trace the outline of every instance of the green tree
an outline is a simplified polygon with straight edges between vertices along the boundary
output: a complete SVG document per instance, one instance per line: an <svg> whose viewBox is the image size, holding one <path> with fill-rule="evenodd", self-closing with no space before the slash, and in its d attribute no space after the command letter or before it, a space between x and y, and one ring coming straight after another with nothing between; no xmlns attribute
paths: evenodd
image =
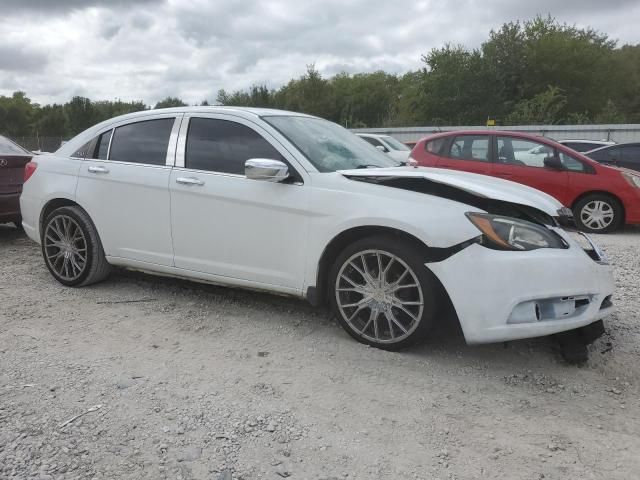
<svg viewBox="0 0 640 480"><path fill-rule="evenodd" d="M602 111L597 114L595 118L596 123L603 124L609 124L624 123L625 117L619 110L612 100L609 99L602 110Z"/></svg>
<svg viewBox="0 0 640 480"><path fill-rule="evenodd" d="M275 103L281 108L289 110L311 114L335 121L339 121L339 114L336 107L335 93L332 85L328 80L323 78L313 64L307 66L307 72L296 80L292 80L275 94Z"/></svg>
<svg viewBox="0 0 640 480"><path fill-rule="evenodd" d="M30 135L32 132L32 122L37 106L31 103L31 101L23 91L15 91L11 97L0 96L0 131L12 137Z"/></svg>
<svg viewBox="0 0 640 480"><path fill-rule="evenodd" d="M164 99L156 103L154 109L177 107L187 106L187 104L177 97L169 96Z"/></svg>
<svg viewBox="0 0 640 480"><path fill-rule="evenodd" d="M64 110L67 120L66 124L67 128L65 133L70 137L84 130L97 123L98 123L99 119L98 113L90 99L84 97L76 96L72 98L72 100L64 105Z"/></svg>
<svg viewBox="0 0 640 480"><path fill-rule="evenodd" d="M546 91L539 94L528 100L522 100L516 104L513 112L506 116L504 122L508 125L552 125L558 123L563 119L562 114L567 104L567 100L562 90L554 86L549 86Z"/></svg>
<svg viewBox="0 0 640 480"><path fill-rule="evenodd" d="M68 131L67 122L67 117L65 113L63 105L54 104L52 105L46 105L38 110L36 114L37 119L35 120L33 125L36 136L45 137L64 137Z"/></svg>
<svg viewBox="0 0 640 480"><path fill-rule="evenodd" d="M450 124L457 125L484 123L487 117L494 114L495 100L491 86L493 78L479 50L467 51L464 47L448 45L440 49L434 49L427 55L422 57L426 67L422 72L420 96L417 100L419 112L418 118L423 122L433 124L439 120Z"/></svg>
<svg viewBox="0 0 640 480"><path fill-rule="evenodd" d="M537 17L530 21L507 23L500 30L490 32L489 40L482 45L483 57L491 71L498 97L498 103L505 114L511 111L518 102L532 99L552 85L561 89L566 97L566 111L593 114L603 108L607 98L609 63L615 44L607 36L589 28L581 29L558 22L551 17Z"/></svg>

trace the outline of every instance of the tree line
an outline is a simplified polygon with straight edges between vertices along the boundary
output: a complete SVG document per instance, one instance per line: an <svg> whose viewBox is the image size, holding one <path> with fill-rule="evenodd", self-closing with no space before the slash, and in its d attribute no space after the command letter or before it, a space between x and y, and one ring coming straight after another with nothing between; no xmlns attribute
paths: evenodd
<svg viewBox="0 0 640 480"><path fill-rule="evenodd" d="M499 125L617 123L640 123L640 44L620 46L606 35L589 28L579 28L561 23L550 17L537 17L529 21L507 23L489 33L488 39L477 49L450 44L432 50L422 57L423 68L400 75L382 72L352 74L342 73L325 79L312 64L303 75L275 90L259 83L247 89L232 91L218 90L215 104L275 108L304 112L329 119L350 128L369 127L433 125L481 125L491 118ZM140 101L97 101L77 96L63 104L38 105L30 100L24 92L19 91L10 96L0 96L0 133L11 136L51 136L68 138L96 123L121 114L153 108L187 105L179 98L169 97L152 106Z"/></svg>

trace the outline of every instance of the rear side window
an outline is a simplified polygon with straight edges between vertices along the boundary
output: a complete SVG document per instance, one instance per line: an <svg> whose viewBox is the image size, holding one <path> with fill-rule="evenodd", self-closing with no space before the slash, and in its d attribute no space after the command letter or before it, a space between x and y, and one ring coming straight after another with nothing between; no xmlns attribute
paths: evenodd
<svg viewBox="0 0 640 480"><path fill-rule="evenodd" d="M70 157L83 159L92 157L91 156L90 151L91 147L93 144L93 140L82 146L71 155L72 156Z"/></svg>
<svg viewBox="0 0 640 480"><path fill-rule="evenodd" d="M623 160L628 163L631 163L635 165L640 165L640 145L635 145L631 146L627 146L621 148L623 156Z"/></svg>
<svg viewBox="0 0 640 480"><path fill-rule="evenodd" d="M598 148L602 146L601 144L590 143L584 142L562 142L565 146L579 152L584 152L592 150Z"/></svg>
<svg viewBox="0 0 640 480"><path fill-rule="evenodd" d="M454 138L449 148L448 157L456 159L488 162L490 160L489 155L489 143L490 137L486 135L461 135Z"/></svg>
<svg viewBox="0 0 640 480"><path fill-rule="evenodd" d="M377 147L378 146L382 146L382 143L376 139L371 137L359 137L361 138L372 145Z"/></svg>
<svg viewBox="0 0 640 480"><path fill-rule="evenodd" d="M441 154L443 145L444 145L446 139L447 138L443 137L442 138L438 138L427 142L425 144L425 149L426 151L436 155Z"/></svg>
<svg viewBox="0 0 640 480"><path fill-rule="evenodd" d="M164 119L151 120L133 123L119 127L114 130L109 159L118 161L154 165L165 165L167 150L171 132L174 122L174 118L162 118Z"/></svg>
<svg viewBox="0 0 640 480"><path fill-rule="evenodd" d="M109 144L113 130L109 130L109 131L102 134L98 137L93 157L91 158L106 160L108 152Z"/></svg>
<svg viewBox="0 0 640 480"><path fill-rule="evenodd" d="M244 175L246 160L254 158L262 158L278 160L284 160L277 150L258 133L252 129L242 124L226 120L199 118L190 118L186 144L185 163L185 168L232 174Z"/></svg>
<svg viewBox="0 0 640 480"><path fill-rule="evenodd" d="M606 162L618 160L622 157L622 149L619 147L609 147L611 148L606 148L595 151L588 154L589 157L594 159L598 161L602 161Z"/></svg>

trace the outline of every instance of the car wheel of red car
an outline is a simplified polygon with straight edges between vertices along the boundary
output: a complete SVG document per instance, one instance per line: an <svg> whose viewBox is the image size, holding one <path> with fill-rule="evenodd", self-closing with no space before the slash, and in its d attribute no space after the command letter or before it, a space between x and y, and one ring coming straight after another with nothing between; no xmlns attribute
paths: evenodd
<svg viewBox="0 0 640 480"><path fill-rule="evenodd" d="M590 233L609 233L619 228L623 220L623 210L618 200L606 194L590 194L579 200L574 206L574 216L579 228L583 231Z"/></svg>

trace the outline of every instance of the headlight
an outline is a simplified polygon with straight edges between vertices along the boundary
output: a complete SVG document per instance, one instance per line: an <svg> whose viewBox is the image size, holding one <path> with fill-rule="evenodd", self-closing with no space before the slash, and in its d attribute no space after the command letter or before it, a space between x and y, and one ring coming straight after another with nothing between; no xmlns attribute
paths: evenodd
<svg viewBox="0 0 640 480"><path fill-rule="evenodd" d="M482 244L489 248L504 250L526 251L543 248L568 248L568 244L556 233L542 226L526 221L508 217L471 212L465 213L469 219L482 233Z"/></svg>
<svg viewBox="0 0 640 480"><path fill-rule="evenodd" d="M621 174L625 180L633 186L637 188L640 188L640 176L632 174L625 172L621 172Z"/></svg>

